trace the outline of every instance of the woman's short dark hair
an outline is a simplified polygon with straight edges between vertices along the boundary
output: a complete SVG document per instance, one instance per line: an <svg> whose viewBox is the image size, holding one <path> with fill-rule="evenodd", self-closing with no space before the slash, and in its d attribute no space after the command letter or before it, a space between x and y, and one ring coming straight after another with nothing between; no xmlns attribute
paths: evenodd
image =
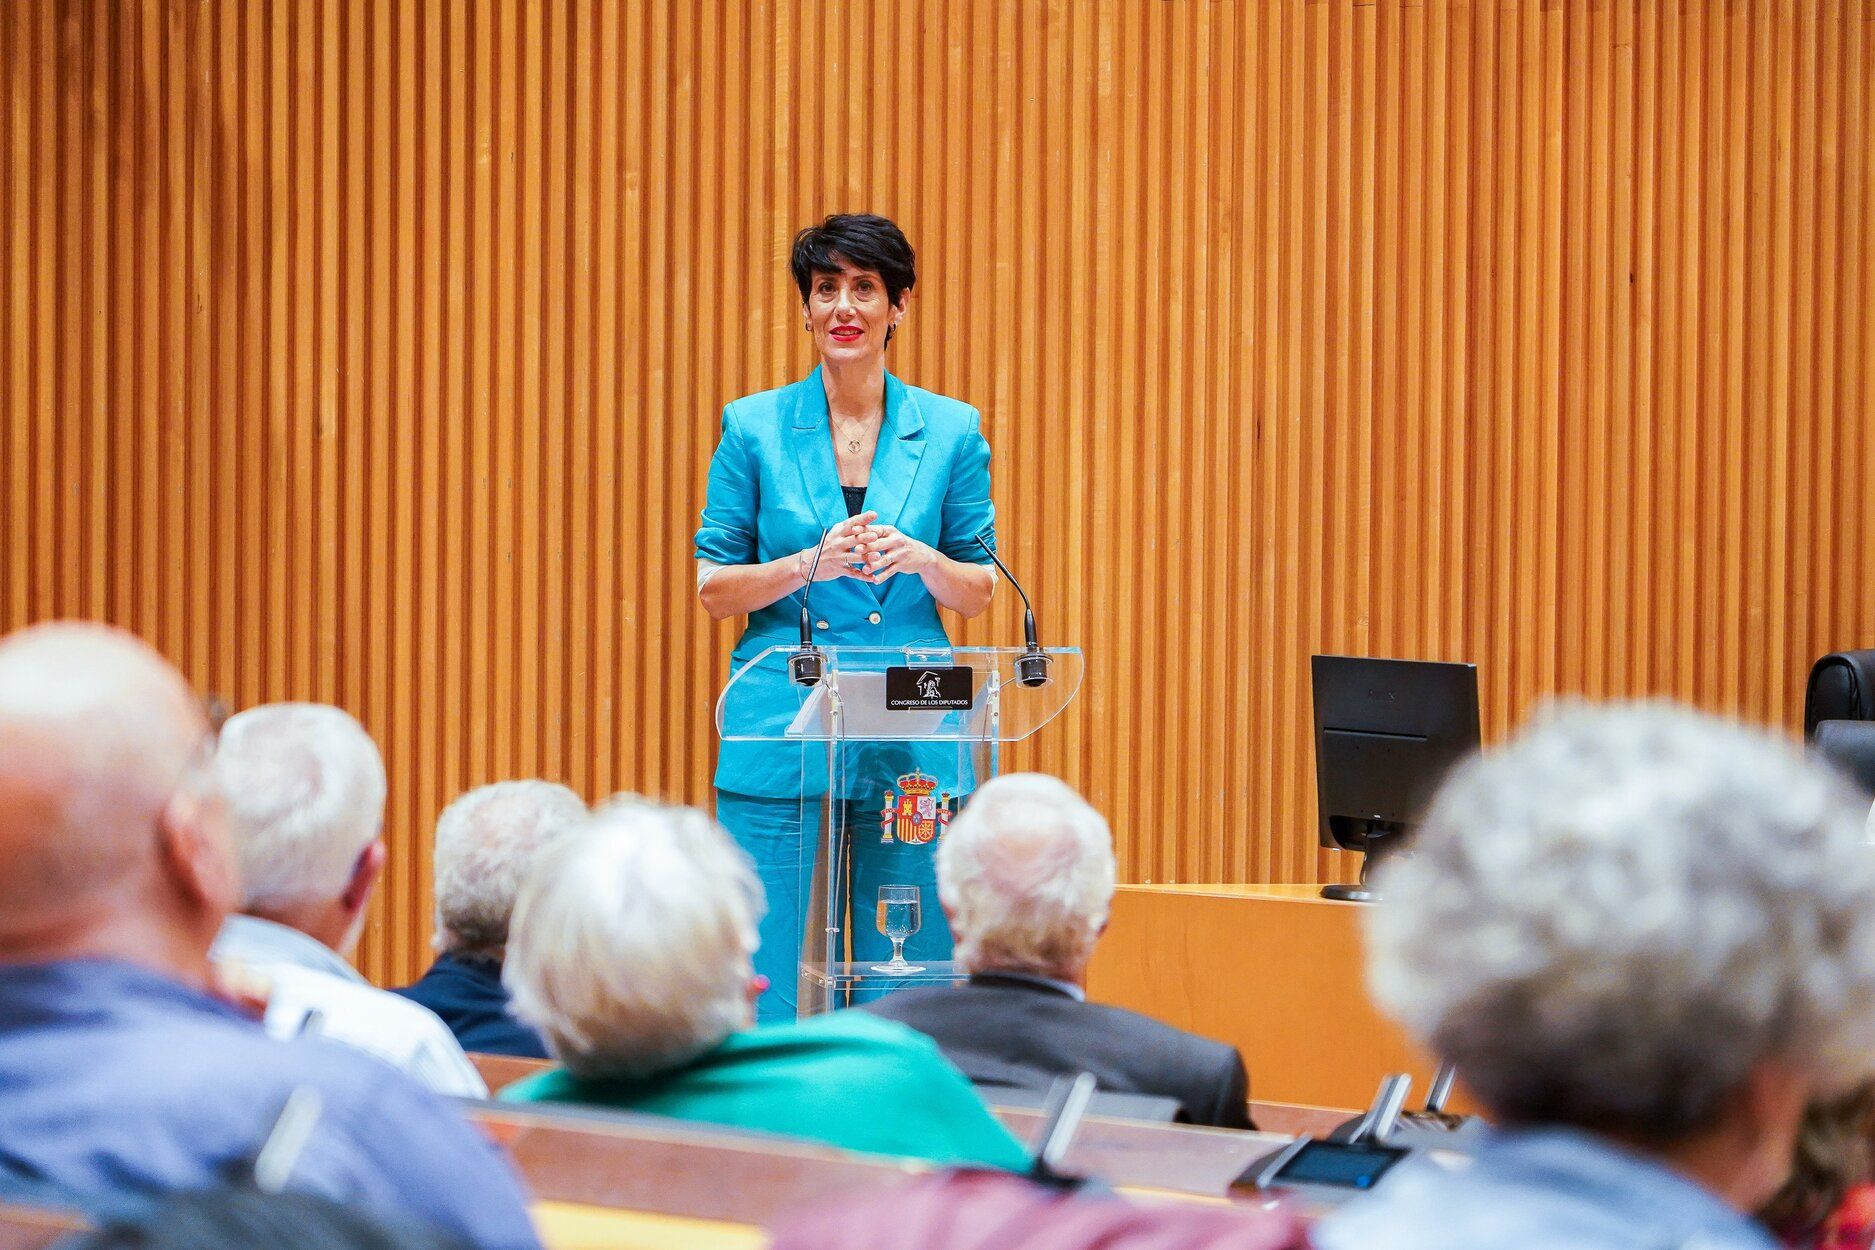
<svg viewBox="0 0 1875 1250"><path fill-rule="evenodd" d="M803 302L807 301L814 272L836 273L844 266L877 272L883 281L889 302L897 305L903 293L916 285L915 254L903 232L890 220L877 214L832 214L819 223L802 229L794 237L791 254L791 269Z"/></svg>

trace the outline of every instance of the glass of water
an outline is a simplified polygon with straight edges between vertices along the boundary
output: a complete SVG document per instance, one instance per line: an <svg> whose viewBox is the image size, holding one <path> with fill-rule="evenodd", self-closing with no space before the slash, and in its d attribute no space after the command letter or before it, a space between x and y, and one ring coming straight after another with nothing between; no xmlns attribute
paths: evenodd
<svg viewBox="0 0 1875 1250"><path fill-rule="evenodd" d="M921 901L919 888L915 886L886 885L879 887L876 924L878 932L892 940L894 947L890 962L871 966L873 971L901 975L924 971L923 967L908 963L903 956L904 941L919 931L921 924Z"/></svg>

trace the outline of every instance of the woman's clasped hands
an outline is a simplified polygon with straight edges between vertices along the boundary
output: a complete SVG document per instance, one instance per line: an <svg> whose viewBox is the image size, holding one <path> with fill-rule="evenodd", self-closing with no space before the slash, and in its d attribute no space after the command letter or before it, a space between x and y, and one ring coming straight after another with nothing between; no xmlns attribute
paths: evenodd
<svg viewBox="0 0 1875 1250"><path fill-rule="evenodd" d="M875 511L863 511L830 528L821 546L818 570L814 570L815 548L807 548L799 555L799 573L804 580L825 581L844 576L878 584L900 573L920 573L935 565L937 550L887 524L879 523Z"/></svg>

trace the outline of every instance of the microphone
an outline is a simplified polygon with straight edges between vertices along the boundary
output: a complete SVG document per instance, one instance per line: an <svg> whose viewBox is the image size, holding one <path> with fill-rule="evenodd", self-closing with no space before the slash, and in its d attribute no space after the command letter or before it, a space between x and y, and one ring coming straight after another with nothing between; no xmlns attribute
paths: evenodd
<svg viewBox="0 0 1875 1250"><path fill-rule="evenodd" d="M829 530L823 529L803 592L800 620L799 646L788 662L790 681L793 685L811 687L819 684L824 677L825 655L812 641L809 602L818 567Z"/></svg>
<svg viewBox="0 0 1875 1250"><path fill-rule="evenodd" d="M1016 661L1017 683L1026 687L1037 687L1047 684L1050 679L1051 659L1038 644L1035 618L1029 598L1018 581L979 532L975 539L1016 589L1023 601L1025 609L1024 624L1026 648Z"/></svg>

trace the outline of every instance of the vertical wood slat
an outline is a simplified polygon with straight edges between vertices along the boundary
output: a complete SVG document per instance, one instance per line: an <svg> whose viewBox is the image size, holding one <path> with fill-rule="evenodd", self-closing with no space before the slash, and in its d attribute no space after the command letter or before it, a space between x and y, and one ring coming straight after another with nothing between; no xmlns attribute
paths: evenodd
<svg viewBox="0 0 1875 1250"><path fill-rule="evenodd" d="M1038 594L1047 638L1085 646L1091 675L1077 711L1012 760L1069 776L1113 817L1129 879L1327 879L1351 865L1314 848L1306 657L1315 649L1477 660L1492 737L1549 693L1666 694L1789 726L1808 661L1828 648L1875 643L1875 285L1872 1L1263 0L1227 5L1131 0L869 0L834 11L817 0L495 0L477 5L375 1L23 0L0 24L0 629L55 615L107 616L141 632L238 705L292 697L344 702L379 736L392 772L392 872L363 957L374 976L403 979L425 959L429 820L463 786L526 773L707 801L712 699L733 633L693 607L688 542L723 401L797 376L810 365L783 259L790 231L822 212L870 207L898 218L919 248L923 282L892 363L904 377L983 408L1005 544ZM1014 638L1017 605L1007 594L965 639Z"/></svg>

